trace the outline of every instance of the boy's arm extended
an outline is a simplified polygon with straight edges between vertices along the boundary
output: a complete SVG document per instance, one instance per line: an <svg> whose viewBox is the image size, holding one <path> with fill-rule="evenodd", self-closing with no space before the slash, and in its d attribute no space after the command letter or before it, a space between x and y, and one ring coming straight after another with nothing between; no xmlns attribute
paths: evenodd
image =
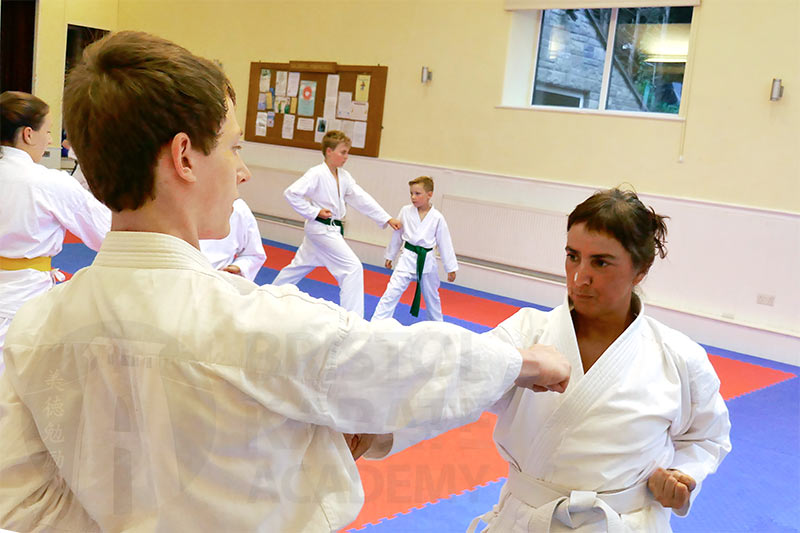
<svg viewBox="0 0 800 533"><path fill-rule="evenodd" d="M356 183L353 180L350 185L344 193L344 198L347 203L382 227L386 225L392 218L378 203L374 198Z"/></svg>

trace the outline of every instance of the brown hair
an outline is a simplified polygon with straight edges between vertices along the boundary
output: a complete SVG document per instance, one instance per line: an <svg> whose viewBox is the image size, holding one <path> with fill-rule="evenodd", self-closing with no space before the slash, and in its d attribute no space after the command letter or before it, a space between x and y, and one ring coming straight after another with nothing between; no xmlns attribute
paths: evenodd
<svg viewBox="0 0 800 533"><path fill-rule="evenodd" d="M667 228L665 221L668 217L657 214L652 207L646 207L634 192L614 188L596 193L580 204L569 214L567 227L568 231L574 224L585 223L587 230L606 234L616 239L631 256L634 267L638 270L648 271L654 260L656 253L663 259L667 254L666 243Z"/></svg>
<svg viewBox="0 0 800 533"><path fill-rule="evenodd" d="M417 184L421 184L426 192L434 192L434 182L432 178L428 176L420 176L415 178L408 182L408 185L411 186Z"/></svg>
<svg viewBox="0 0 800 533"><path fill-rule="evenodd" d="M123 31L111 34L87 47L79 64L72 69L67 81L64 98L65 126L88 183L95 196L113 210L137 209L155 196L155 167L159 153L178 133L185 132L194 146L207 155L216 145L221 125L227 114L227 96L235 103L235 94L229 80L216 65L167 40L142 32Z"/></svg>
<svg viewBox="0 0 800 533"><path fill-rule="evenodd" d="M34 130L40 130L49 111L49 105L37 97L27 93L15 91L5 91L0 96L0 144L13 146L20 128L30 127Z"/></svg>
<svg viewBox="0 0 800 533"><path fill-rule="evenodd" d="M341 143L345 143L347 146L351 146L351 140L344 132L337 130L329 130L322 139L322 152L324 156L327 155L327 149L329 148L333 150Z"/></svg>

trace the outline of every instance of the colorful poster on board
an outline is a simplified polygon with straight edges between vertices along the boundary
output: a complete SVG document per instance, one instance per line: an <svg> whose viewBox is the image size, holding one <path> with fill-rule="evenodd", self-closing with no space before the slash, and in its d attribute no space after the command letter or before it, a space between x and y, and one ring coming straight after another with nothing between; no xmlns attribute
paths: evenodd
<svg viewBox="0 0 800 533"><path fill-rule="evenodd" d="M317 81L303 80L300 82L299 93L299 98L298 115L310 116L314 115L315 100Z"/></svg>
<svg viewBox="0 0 800 533"><path fill-rule="evenodd" d="M363 74L357 76L355 90L354 101L359 102L367 102L369 99L369 92L371 76Z"/></svg>
<svg viewBox="0 0 800 533"><path fill-rule="evenodd" d="M258 97L257 110L259 111L263 111L267 109L267 94L269 94L270 93L263 92L259 93Z"/></svg>

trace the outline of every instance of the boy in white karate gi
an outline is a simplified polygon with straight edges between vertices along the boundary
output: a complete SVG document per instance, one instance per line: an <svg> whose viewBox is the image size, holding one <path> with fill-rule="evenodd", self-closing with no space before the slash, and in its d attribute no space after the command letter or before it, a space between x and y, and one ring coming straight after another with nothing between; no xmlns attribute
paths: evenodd
<svg viewBox="0 0 800 533"><path fill-rule="evenodd" d="M90 45L69 76L64 94L65 124L93 191L112 211L112 226L91 266L20 308L6 338L6 372L0 378L0 528L22 531L225 531L323 532L340 530L356 518L365 498L358 471L343 433L389 433L414 424L440 423L486 409L514 384L565 390L570 370L565 358L547 346L519 349L447 323L426 322L409 329L394 321L368 322L327 301L310 297L293 286L261 286L214 269L200 251L198 240L225 237L238 185L250 176L240 156L242 131L234 111L235 92L219 66L161 38L137 32L118 32ZM130 138L138 139L136 152L130 149Z"/></svg>
<svg viewBox="0 0 800 533"><path fill-rule="evenodd" d="M434 180L427 176L421 176L409 181L411 204L402 208L398 217L403 226L401 230L395 231L385 253L385 265L389 270L402 245L404 249L397 263L388 285L375 310L372 319L377 320L391 317L401 296L411 282L417 281L415 294L410 313L414 316L418 316L421 296L423 295L430 320L443 321L439 291L440 284L437 261L433 249L438 247L449 282L455 281L458 267L456 258L447 224L443 216L431 203L434 190Z"/></svg>
<svg viewBox="0 0 800 533"><path fill-rule="evenodd" d="M299 179L285 190L284 195L292 207L305 219L304 238L291 263L280 271L272 285L295 284L319 265L327 268L337 281L340 288L340 306L363 317L364 311L363 264L345 241L342 220L346 213L346 204L350 205L384 228L387 224L396 230L401 228L401 222L391 217L369 194L356 184L350 173L342 168L348 158L351 141L342 131L331 130L323 137L322 149L325 159L323 163L311 168Z"/></svg>
<svg viewBox="0 0 800 533"><path fill-rule="evenodd" d="M233 204L233 212L230 217L230 232L224 239L200 239L200 249L209 260L214 268L242 276L253 281L266 260L266 256L257 222L246 202L239 197Z"/></svg>

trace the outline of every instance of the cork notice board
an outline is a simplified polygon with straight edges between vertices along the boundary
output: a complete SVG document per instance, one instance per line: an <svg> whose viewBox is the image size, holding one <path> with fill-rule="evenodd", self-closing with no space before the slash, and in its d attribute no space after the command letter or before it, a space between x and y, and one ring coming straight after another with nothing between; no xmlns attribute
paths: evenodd
<svg viewBox="0 0 800 533"><path fill-rule="evenodd" d="M245 133L247 141L315 149L319 149L325 131L336 129L344 131L354 142L350 154L378 157L379 153L387 75L389 69L384 66L365 66L339 65L333 62L292 61L288 63L251 62Z"/></svg>

